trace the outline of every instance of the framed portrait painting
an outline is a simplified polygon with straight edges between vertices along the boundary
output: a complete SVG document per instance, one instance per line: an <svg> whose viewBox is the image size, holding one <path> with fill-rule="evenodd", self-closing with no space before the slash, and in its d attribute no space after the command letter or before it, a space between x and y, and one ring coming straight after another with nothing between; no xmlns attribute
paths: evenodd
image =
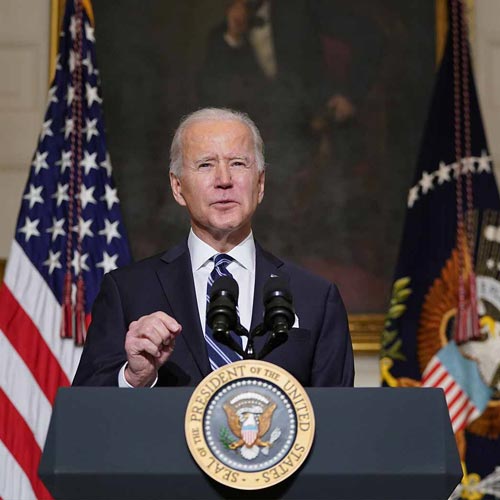
<svg viewBox="0 0 500 500"><path fill-rule="evenodd" d="M348 311L356 351L376 351L388 302L409 190L434 80L436 61L436 1L402 2L398 0L145 0L93 0L96 44L109 151L135 260L163 251L187 236L188 217L172 198L168 182L169 148L173 133L181 117L203 106L229 107L248 113L258 126L265 142L266 192L254 219L254 234L263 247L285 259L290 259L339 285ZM59 12L61 0L54 0L54 11Z"/></svg>

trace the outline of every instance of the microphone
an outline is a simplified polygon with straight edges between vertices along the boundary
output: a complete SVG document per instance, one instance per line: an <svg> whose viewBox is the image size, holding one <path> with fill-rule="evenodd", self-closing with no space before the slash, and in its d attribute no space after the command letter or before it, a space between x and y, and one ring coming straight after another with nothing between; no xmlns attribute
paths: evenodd
<svg viewBox="0 0 500 500"><path fill-rule="evenodd" d="M271 332L267 342L259 353L256 359L262 359L274 349L288 340L288 332L292 327L294 323L295 315L292 296L287 283L282 277L273 277L268 279L263 290L263 300L265 309L264 318L264 329Z"/></svg>
<svg viewBox="0 0 500 500"><path fill-rule="evenodd" d="M240 354L242 354L241 346L231 337L230 332L236 330L238 326L237 306L239 291L238 285L234 278L227 276L222 276L214 282L210 295L210 301L208 305L206 317L208 326L212 329L214 339L218 342L225 344Z"/></svg>
<svg viewBox="0 0 500 500"><path fill-rule="evenodd" d="M267 329L278 335L287 334L294 324L295 318L295 313L292 296L287 283L283 277L270 277L264 285L263 294L263 298L265 310L264 320L264 324Z"/></svg>

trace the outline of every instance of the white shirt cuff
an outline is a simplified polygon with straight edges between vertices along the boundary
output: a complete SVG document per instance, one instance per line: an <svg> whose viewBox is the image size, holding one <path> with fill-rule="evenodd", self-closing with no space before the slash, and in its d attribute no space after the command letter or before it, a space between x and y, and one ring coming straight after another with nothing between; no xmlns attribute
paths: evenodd
<svg viewBox="0 0 500 500"><path fill-rule="evenodd" d="M125 377L125 370L128 365L128 361L122 367L119 372L118 377L118 386L121 388L134 388L134 386L130 385L127 381ZM154 387L156 384L158 380L158 375L157 375L153 383L150 387Z"/></svg>

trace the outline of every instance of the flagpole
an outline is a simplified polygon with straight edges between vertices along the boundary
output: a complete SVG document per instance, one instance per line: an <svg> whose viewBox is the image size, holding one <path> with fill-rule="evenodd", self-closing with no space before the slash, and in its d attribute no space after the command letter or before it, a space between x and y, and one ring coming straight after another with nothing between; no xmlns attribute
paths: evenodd
<svg viewBox="0 0 500 500"><path fill-rule="evenodd" d="M436 44L436 67L439 68L444 52L446 41L448 26L448 17L447 0L435 0L435 22Z"/></svg>
<svg viewBox="0 0 500 500"><path fill-rule="evenodd" d="M60 31L65 0L51 0L50 26L49 47L49 86L54 78L58 48L59 33Z"/></svg>

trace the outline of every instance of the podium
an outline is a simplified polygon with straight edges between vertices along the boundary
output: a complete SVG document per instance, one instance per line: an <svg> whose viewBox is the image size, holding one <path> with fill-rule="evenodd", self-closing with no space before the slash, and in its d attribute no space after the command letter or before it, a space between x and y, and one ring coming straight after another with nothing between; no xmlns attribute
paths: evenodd
<svg viewBox="0 0 500 500"><path fill-rule="evenodd" d="M440 389L402 388L312 388L307 390L314 408L316 423L314 447L303 467L292 477L269 488L252 491L235 490L213 481L200 470L190 455L184 437L184 414L193 388L126 389L110 388L64 388L58 393L39 470L40 476L55 499L123 499L264 498L370 500L432 500L447 499L463 475L443 393Z"/></svg>

